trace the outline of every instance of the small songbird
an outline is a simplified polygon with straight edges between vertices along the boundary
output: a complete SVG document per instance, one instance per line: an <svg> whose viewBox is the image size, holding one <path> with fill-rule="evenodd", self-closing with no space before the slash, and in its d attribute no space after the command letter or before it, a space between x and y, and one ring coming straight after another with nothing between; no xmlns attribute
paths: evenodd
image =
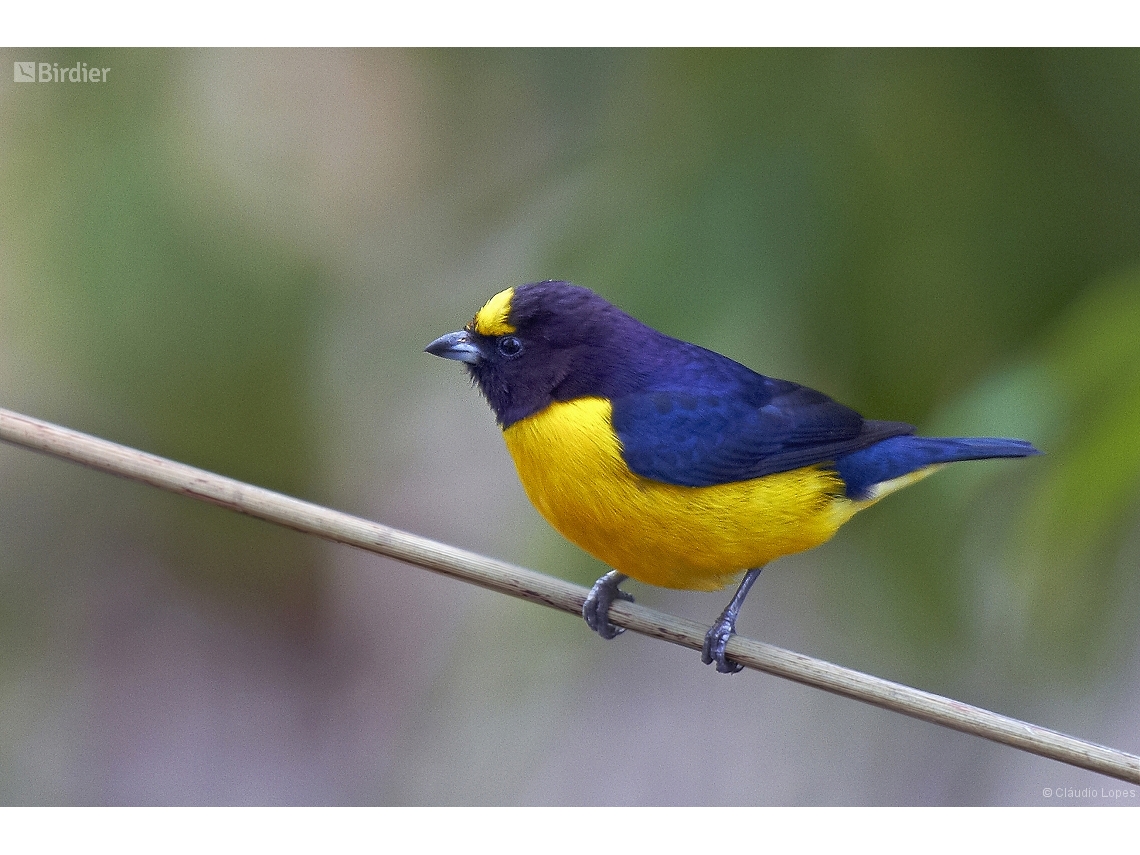
<svg viewBox="0 0 1140 855"><path fill-rule="evenodd" d="M595 583L582 610L588 625L606 639L623 632L607 619L614 599L633 599L618 586L628 577L653 585L690 590L716 590L744 575L735 594L705 638L702 660L729 674L742 667L724 654L742 603L766 562L823 544L858 511L950 462L995 457L1022 457L1040 453L1030 443L1010 438L919 438L910 424L868 420L819 392L794 383L763 376L718 353L670 337L639 322L588 289L558 280L511 287L493 296L462 330L439 337L425 348L431 354L463 362L495 413L524 489L534 506L563 536L613 569Z"/></svg>

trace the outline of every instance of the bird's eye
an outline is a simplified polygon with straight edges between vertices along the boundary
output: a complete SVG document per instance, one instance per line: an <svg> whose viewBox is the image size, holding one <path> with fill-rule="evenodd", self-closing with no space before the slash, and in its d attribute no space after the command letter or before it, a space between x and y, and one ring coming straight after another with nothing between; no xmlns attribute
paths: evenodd
<svg viewBox="0 0 1140 855"><path fill-rule="evenodd" d="M516 336L504 336L498 340L498 350L500 354L507 358L513 358L521 354L523 347L522 343Z"/></svg>

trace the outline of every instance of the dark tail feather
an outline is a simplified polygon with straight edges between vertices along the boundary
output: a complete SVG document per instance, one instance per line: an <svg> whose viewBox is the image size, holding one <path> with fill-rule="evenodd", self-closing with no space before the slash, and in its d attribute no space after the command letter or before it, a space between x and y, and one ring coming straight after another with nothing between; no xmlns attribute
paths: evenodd
<svg viewBox="0 0 1140 855"><path fill-rule="evenodd" d="M976 459L1024 457L1041 454L1032 444L1021 440L998 438L940 438L907 435L888 438L873 445L838 458L835 465L846 486L846 493L849 498L865 498L875 484L893 479L930 465Z"/></svg>

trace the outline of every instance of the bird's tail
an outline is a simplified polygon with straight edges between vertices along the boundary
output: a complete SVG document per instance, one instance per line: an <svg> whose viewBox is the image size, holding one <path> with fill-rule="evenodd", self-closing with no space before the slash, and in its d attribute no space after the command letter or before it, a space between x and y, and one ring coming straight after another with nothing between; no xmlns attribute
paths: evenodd
<svg viewBox="0 0 1140 855"><path fill-rule="evenodd" d="M916 476L902 481L899 487L918 479L920 470L951 462L992 458L1033 456L1040 453L1031 443L1021 440L1001 438L944 438L905 435L892 437L838 458L835 465L846 486L846 497L854 499L878 498L892 490L883 488L886 484L912 474Z"/></svg>

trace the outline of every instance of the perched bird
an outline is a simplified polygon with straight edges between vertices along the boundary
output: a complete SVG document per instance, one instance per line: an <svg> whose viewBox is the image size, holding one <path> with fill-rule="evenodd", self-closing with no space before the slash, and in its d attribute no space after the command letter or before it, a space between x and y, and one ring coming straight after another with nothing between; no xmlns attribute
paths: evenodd
<svg viewBox="0 0 1140 855"><path fill-rule="evenodd" d="M744 574L736 593L706 637L701 659L727 674L742 668L724 654L742 603L766 562L825 543L856 512L949 462L996 457L1022 457L1039 453L1030 443L1010 438L919 438L910 424L866 419L819 392L791 382L765 377L718 353L670 337L637 321L588 289L558 280L511 287L493 296L462 330L444 335L426 346L427 353L463 362L495 413L524 489L535 507L563 536L612 568L593 587L582 610L588 625L606 639L623 632L607 619L613 600L633 598L618 587L627 577L652 585L691 590L717 590Z"/></svg>

